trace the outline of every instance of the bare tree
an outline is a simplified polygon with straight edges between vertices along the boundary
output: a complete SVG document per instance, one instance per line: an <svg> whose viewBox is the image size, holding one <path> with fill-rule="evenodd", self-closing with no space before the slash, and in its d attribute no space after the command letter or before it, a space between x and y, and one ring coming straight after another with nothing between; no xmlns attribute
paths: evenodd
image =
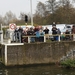
<svg viewBox="0 0 75 75"><path fill-rule="evenodd" d="M8 25L9 23L14 22L17 20L16 15L15 17L15 13L14 15L10 10L8 13L7 11L3 19L4 20L4 24Z"/></svg>
<svg viewBox="0 0 75 75"><path fill-rule="evenodd" d="M40 2L37 4L36 10L36 14L38 14L43 17L47 15L46 7L44 3Z"/></svg>
<svg viewBox="0 0 75 75"><path fill-rule="evenodd" d="M25 13L23 12L21 12L19 17L21 21L22 20L25 20Z"/></svg>
<svg viewBox="0 0 75 75"><path fill-rule="evenodd" d="M50 0L46 1L46 3L48 10L50 13L54 13L57 8L58 8L58 4L57 0Z"/></svg>

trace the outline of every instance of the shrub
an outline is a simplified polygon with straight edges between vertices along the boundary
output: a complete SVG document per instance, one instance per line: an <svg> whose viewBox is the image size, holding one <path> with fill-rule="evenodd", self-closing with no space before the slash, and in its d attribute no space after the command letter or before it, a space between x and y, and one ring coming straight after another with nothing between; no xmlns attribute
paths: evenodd
<svg viewBox="0 0 75 75"><path fill-rule="evenodd" d="M70 60L63 61L60 63L62 67L71 68L71 67L75 67L75 60L68 59Z"/></svg>

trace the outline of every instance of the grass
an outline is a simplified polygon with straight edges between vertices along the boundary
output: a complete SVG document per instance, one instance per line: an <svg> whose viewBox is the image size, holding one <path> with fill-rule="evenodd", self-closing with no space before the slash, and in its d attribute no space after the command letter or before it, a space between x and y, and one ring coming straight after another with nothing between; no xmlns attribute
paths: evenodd
<svg viewBox="0 0 75 75"><path fill-rule="evenodd" d="M46 42L51 42L51 40L46 40Z"/></svg>
<svg viewBox="0 0 75 75"><path fill-rule="evenodd" d="M69 60L63 61L60 63L62 67L71 68L75 67L75 60L67 59Z"/></svg>

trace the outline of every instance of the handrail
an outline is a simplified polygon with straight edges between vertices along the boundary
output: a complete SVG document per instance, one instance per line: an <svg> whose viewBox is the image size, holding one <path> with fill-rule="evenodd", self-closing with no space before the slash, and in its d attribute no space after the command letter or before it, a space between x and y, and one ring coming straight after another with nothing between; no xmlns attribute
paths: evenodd
<svg viewBox="0 0 75 75"><path fill-rule="evenodd" d="M69 36L73 36L73 41L75 41L75 36L74 38L75 34L54 34L56 35L48 34L44 34L44 42L46 42L46 37L49 36L58 36L58 40L60 43L60 40L61 42L60 37L64 35L64 36L69 35ZM28 43L30 43L30 38L32 37L36 37L36 35L25 35L27 36L22 36L23 38L28 37Z"/></svg>
<svg viewBox="0 0 75 75"><path fill-rule="evenodd" d="M25 35L27 36L22 36L23 38L28 37L28 43L30 43L30 38L32 37L36 37L36 35L31 36L33 35ZM44 42L46 42L46 38L45 35L41 35L40 37L44 36L42 37L44 37Z"/></svg>

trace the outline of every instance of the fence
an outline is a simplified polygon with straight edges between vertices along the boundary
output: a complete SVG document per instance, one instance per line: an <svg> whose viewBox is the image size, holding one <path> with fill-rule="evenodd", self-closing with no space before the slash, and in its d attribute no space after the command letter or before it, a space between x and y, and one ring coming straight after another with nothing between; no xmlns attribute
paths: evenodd
<svg viewBox="0 0 75 75"><path fill-rule="evenodd" d="M49 38L57 36L58 39L56 41L60 42L60 41L64 41L64 40L62 40L62 38L61 38L62 36L67 36L68 35L70 37L70 39L68 39L69 41L75 41L75 34L61 34L60 36L59 34L53 35L52 34L46 34L44 36L40 36L40 37L43 37L43 41L42 42L47 42L47 40L52 40ZM36 39L36 35L32 35L33 36L29 35L29 36L22 36L22 38L27 38L27 43L31 43L31 38L33 38ZM0 31L0 43L3 43L4 42L4 39L3 39L3 31ZM18 42L18 43L21 43L21 42ZM12 40L10 40L11 42ZM48 37L48 39L47 38ZM37 42L35 41L35 42ZM20 37L20 36L19 36ZM7 40L8 41L8 40ZM66 41L66 40L65 40ZM40 41L39 41L40 42Z"/></svg>
<svg viewBox="0 0 75 75"><path fill-rule="evenodd" d="M61 41L65 41L63 40L62 40L62 36L64 36L66 38L66 36L69 36L69 38L67 38L69 41L75 41L75 34L63 34L59 35L59 34L54 35L50 34L46 34L42 37L44 37L44 41L42 42L46 42L47 40L47 36L49 41L50 39L50 37L56 37L57 35L58 40L55 40L59 42ZM30 42L31 44L31 38L33 38L31 37L36 38L36 36L22 36L23 38L27 38L29 44ZM66 39L64 40L66 41ZM40 35L40 37L41 37L41 36Z"/></svg>
<svg viewBox="0 0 75 75"><path fill-rule="evenodd" d="M31 41L31 38L35 38L34 39L36 38L35 34L34 36L22 36L23 38L27 38L28 39L28 43L32 42ZM45 35L43 36L39 36L44 38L43 42L46 42L46 36Z"/></svg>

